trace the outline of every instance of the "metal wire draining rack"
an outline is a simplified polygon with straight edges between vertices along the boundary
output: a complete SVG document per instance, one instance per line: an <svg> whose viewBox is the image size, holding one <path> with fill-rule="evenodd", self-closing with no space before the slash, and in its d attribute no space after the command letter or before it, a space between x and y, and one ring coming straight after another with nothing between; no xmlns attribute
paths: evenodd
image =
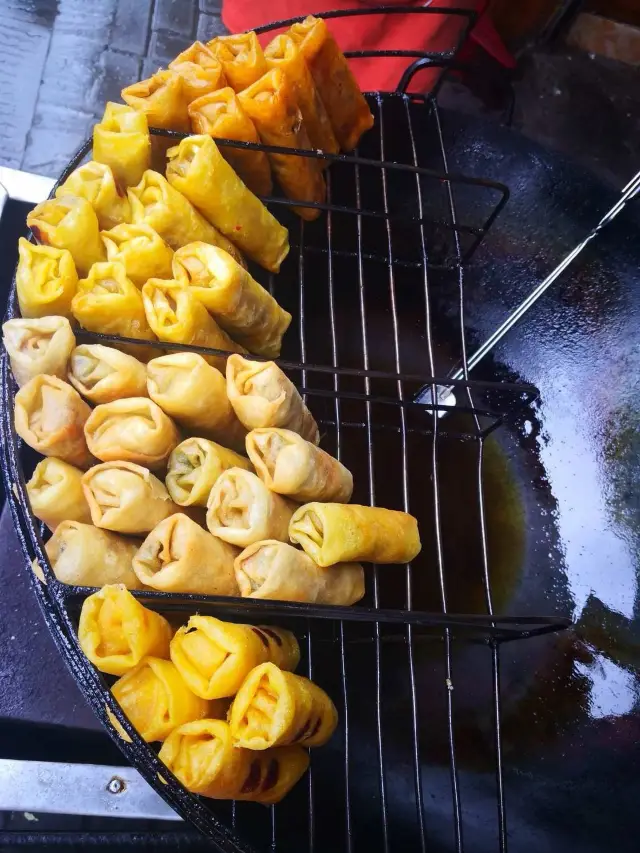
<svg viewBox="0 0 640 853"><path fill-rule="evenodd" d="M499 652L501 643L564 629L568 620L530 615L504 616L494 613L483 498L484 443L506 414L535 400L536 389L522 384L471 381L468 376L464 327L464 266L509 198L503 184L449 172L436 100L439 82L430 96L406 93L414 74L424 67L451 68L454 55L401 50L356 52L351 56L406 56L413 59L395 92L369 95L376 122L353 157L286 149L286 153L332 160L324 215L311 224L295 219L287 208L301 203L275 197L266 200L290 229L293 249L278 277L255 274L298 319L298 334L290 329L280 363L303 392L323 431L323 445L355 472L355 501L405 509L417 514L426 543L423 553L411 567L371 567L369 595L360 607L344 608L145 592L136 594L153 609L188 615L196 611L261 623L277 622L291 628L303 641L302 668L329 691L338 706L342 724L331 745L315 753L309 777L279 806L263 810L244 804L214 803L189 795L158 761L154 750L140 739L113 700L102 676L87 663L76 640L77 615L88 590L58 584L46 560L41 530L31 514L24 486L35 459L16 437L13 422L14 387L5 353L2 362L2 464L12 514L26 559L38 561L45 579L32 581L54 639L88 701L131 762L180 814L194 823L224 851L285 850L428 849L431 817L425 802L425 772L421 674L426 648L433 673L428 688L438 694L442 710L441 733L450 784L449 848L463 850L463 814L454 728L454 643L490 656L496 788L496 849L507 850L501 755ZM448 594L456 568L446 563L441 513L442 479L440 452L445 441L472 447L478 521L478 575L473 581L483 602L478 612L466 615L449 613ZM459 403L453 407L415 403L418 390L452 382L436 375L442 369L436 346L440 324L455 338L447 357L461 360L463 378L455 383ZM321 14L325 18L386 13L452 15L464 20L461 42L473 22L473 13L459 9L393 7ZM86 141L60 178L60 183L87 156L92 142ZM109 707L132 739L123 743L107 719ZM285 149L223 141L222 145L276 151ZM82 338L107 342L119 339L82 332ZM259 28L262 33L289 25L294 19ZM17 314L15 282L7 313ZM436 578L435 590L424 589L424 578ZM153 130L154 135L182 138L182 134ZM471 217L458 219L458 200ZM452 409L450 417L439 423L440 409ZM199 348L159 345L166 350Z"/></svg>

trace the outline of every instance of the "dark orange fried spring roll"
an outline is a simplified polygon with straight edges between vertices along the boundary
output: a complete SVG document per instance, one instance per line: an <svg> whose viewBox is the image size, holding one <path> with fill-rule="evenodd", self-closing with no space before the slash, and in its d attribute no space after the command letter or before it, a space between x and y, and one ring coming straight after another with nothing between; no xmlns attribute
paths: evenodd
<svg viewBox="0 0 640 853"><path fill-rule="evenodd" d="M255 32L250 32L218 37L207 45L221 62L229 84L238 93L248 87L263 75L268 70L264 54Z"/></svg>
<svg viewBox="0 0 640 853"><path fill-rule="evenodd" d="M190 129L183 79L179 74L168 70L158 72L148 79L133 84L123 89L121 93L122 99L132 107L146 114L149 127L169 129L188 133Z"/></svg>
<svg viewBox="0 0 640 853"><path fill-rule="evenodd" d="M197 41L180 54L169 64L168 68L183 77L183 92L188 104L195 99L226 85L226 78L219 60L206 45Z"/></svg>

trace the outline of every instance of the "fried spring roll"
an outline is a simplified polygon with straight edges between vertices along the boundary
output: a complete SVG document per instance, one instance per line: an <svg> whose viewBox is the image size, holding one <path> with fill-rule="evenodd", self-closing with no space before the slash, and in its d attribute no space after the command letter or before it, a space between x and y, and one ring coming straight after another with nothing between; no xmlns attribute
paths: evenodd
<svg viewBox="0 0 640 853"><path fill-rule="evenodd" d="M82 489L82 471L55 457L49 457L39 462L26 486L32 510L35 516L42 521L53 531L63 521L69 520L87 524L91 522L91 514Z"/></svg>
<svg viewBox="0 0 640 853"><path fill-rule="evenodd" d="M73 350L69 365L68 379L78 392L94 404L108 403L121 398L146 396L147 390L147 374L145 365L132 356L111 347L95 344L93 345L80 345Z"/></svg>
<svg viewBox="0 0 640 853"><path fill-rule="evenodd" d="M362 561L378 563L407 563L414 559L421 549L417 520L408 513L383 508L335 503L320 503L314 502L299 508L291 519L289 533L291 541L300 545L304 550L319 566L326 567L344 561Z"/></svg>
<svg viewBox="0 0 640 853"><path fill-rule="evenodd" d="M111 169L108 165L94 161L90 161L78 167L56 191L56 197L68 195L85 198L91 205L95 212L101 229L109 229L121 223L131 222L131 209L126 194L126 190L117 183Z"/></svg>
<svg viewBox="0 0 640 853"><path fill-rule="evenodd" d="M238 467L248 470L252 467L248 459L212 441L202 438L195 437L187 439L177 446L170 457L166 479L166 486L173 500L181 506L206 506L209 495L213 486L222 472L230 468Z"/></svg>
<svg viewBox="0 0 640 853"><path fill-rule="evenodd" d="M169 69L179 74L183 79L183 90L186 101L190 103L199 97L226 86L226 78L220 61L206 45L196 40L191 46L181 53L168 65Z"/></svg>
<svg viewBox="0 0 640 853"><path fill-rule="evenodd" d="M256 354L277 357L280 353L283 336L291 321L291 314L280 307L276 300L241 266L228 253L217 247L196 241L176 251L173 260L174 277L187 287L214 317L217 323L235 340Z"/></svg>
<svg viewBox="0 0 640 853"><path fill-rule="evenodd" d="M100 590L86 598L82 606L78 629L78 640L85 655L101 672L120 677L138 665L145 656L151 656L169 660L169 644L173 632L168 622L159 614L146 608L122 585L104 585Z"/></svg>
<svg viewBox="0 0 640 853"><path fill-rule="evenodd" d="M106 249L108 261L120 263L124 266L127 275L139 289L151 278L171 278L173 251L163 239L148 225L144 223L124 224L100 233Z"/></svg>
<svg viewBox="0 0 640 853"><path fill-rule="evenodd" d="M238 595L238 589L233 568L233 561L238 553L236 549L213 536L184 514L176 513L160 522L149 534L140 547L133 560L133 568L141 582L146 585L162 591L214 595Z"/></svg>
<svg viewBox="0 0 640 853"><path fill-rule="evenodd" d="M298 105L312 146L326 153L335 154L339 152L339 146L325 107L320 97L304 57L296 41L286 33L275 37L265 49L265 56L269 69L280 68L292 84ZM326 167L330 161L320 161Z"/></svg>
<svg viewBox="0 0 640 853"><path fill-rule="evenodd" d="M307 440L315 444L319 443L319 431L315 420L295 387L282 370L273 362L257 362L246 359L239 355L231 355L228 361L226 374L228 397L240 421L249 429L276 427L290 430L297 433Z"/></svg>
<svg viewBox="0 0 640 853"><path fill-rule="evenodd" d="M226 161L210 136L199 135L184 138L180 144L168 151L167 179L178 191L182 192L207 219L248 256L271 272L278 272L281 264L289 251L288 232L244 184Z"/></svg>
<svg viewBox="0 0 640 853"><path fill-rule="evenodd" d="M256 144L260 142L256 128L242 108L235 92L229 86L194 100L189 106L189 114L194 132L198 134L207 134L216 139L225 139ZM250 190L258 196L269 196L272 191L271 169L265 151L235 148L228 146L222 146L222 154Z"/></svg>
<svg viewBox="0 0 640 853"><path fill-rule="evenodd" d="M297 105L292 83L280 69L273 69L240 94L239 99L243 108L254 122L263 143L290 148L307 149L312 147L301 113ZM270 152L268 156L276 178L286 196L292 200L323 203L326 197L326 189L320 161L310 157L282 154ZM318 207L297 207L293 210L302 218L309 221L316 219L322 213Z"/></svg>
<svg viewBox="0 0 640 853"><path fill-rule="evenodd" d="M116 182L125 187L137 184L145 170L149 168L151 155L151 145L146 114L126 105L108 101L101 122L94 126L93 135L93 160L111 167Z"/></svg>
<svg viewBox="0 0 640 853"><path fill-rule="evenodd" d="M146 397L131 397L96 406L85 424L85 434L88 446L96 457L104 462L119 461L133 462L153 470L164 468L171 453L181 439L174 422L152 401Z"/></svg>
<svg viewBox="0 0 640 853"><path fill-rule="evenodd" d="M190 129L183 79L180 75L170 70L160 71L149 78L126 87L121 92L121 97L128 105L145 114L150 127L169 129L187 133Z"/></svg>
<svg viewBox="0 0 640 853"><path fill-rule="evenodd" d="M327 26L324 20L309 16L303 22L293 24L288 33L299 46L313 77L315 84L329 116L336 137L343 151L350 151L355 148L362 134L372 127L374 120L366 100L359 88L348 62Z"/></svg>
<svg viewBox="0 0 640 853"><path fill-rule="evenodd" d="M45 549L55 575L59 581L72 585L101 587L107 584L122 584L129 589L138 589L141 585L131 566L133 558L138 548L138 542L92 526L74 521L65 520L58 525L50 540L46 544Z"/></svg>
<svg viewBox="0 0 640 853"><path fill-rule="evenodd" d="M3 324L3 341L10 358L12 372L18 385L22 386L35 376L42 373L66 379L67 364L75 345L75 337L68 319L62 316L47 316L41 318L9 320Z"/></svg>
<svg viewBox="0 0 640 853"><path fill-rule="evenodd" d="M16 288L20 311L23 318L37 318L50 315L71 316L71 301L77 290L78 277L72 255L68 250L45 246L35 245L20 236L19 241L19 259L16 274Z"/></svg>
<svg viewBox="0 0 640 853"><path fill-rule="evenodd" d="M196 435L209 436L224 446L244 450L245 429L237 418L227 396L225 379L221 372L209 364L198 353L180 352L170 354L154 359L147 364L147 387L150 398L156 403L183 428Z"/></svg>
<svg viewBox="0 0 640 853"><path fill-rule="evenodd" d="M266 428L251 430L246 439L247 453L258 475L272 491L288 496L299 502L315 500L334 501L349 501L353 488L353 477L346 467L333 457L292 431L283 429Z"/></svg>
<svg viewBox="0 0 640 853"><path fill-rule="evenodd" d="M188 624L178 630L171 644L171 658L186 683L195 694L207 700L234 696L251 670L256 666L269 660L285 670L294 670L300 661L300 649L295 636L289 631L280 628L260 627L225 622L210 616L194 615L189 620Z"/></svg>
<svg viewBox="0 0 640 853"><path fill-rule="evenodd" d="M56 377L41 374L28 381L17 393L15 399L15 429L19 436L31 447L45 456L55 456L70 464L80 468L88 468L94 460L87 446L83 430L86 422L91 414L91 410L72 386Z"/></svg>
<svg viewBox="0 0 640 853"><path fill-rule="evenodd" d="M283 671L274 664L268 662L255 667L242 684L231 706L228 719L232 736L237 746L255 750L262 750L277 746L299 744L308 747L321 746L327 742L337 726L338 718L336 708L327 694L318 686L304 677Z"/></svg>
<svg viewBox="0 0 640 853"><path fill-rule="evenodd" d="M251 32L221 36L208 43L208 47L220 61L229 84L236 92L240 92L268 71L263 51L255 32Z"/></svg>
<svg viewBox="0 0 640 853"><path fill-rule="evenodd" d="M173 730L164 742L158 757L190 792L215 799L248 800L268 805L280 802L307 770L309 763L308 753L300 747L284 747L265 751L258 754L252 751L235 747L228 724L225 720L206 719L185 724Z"/></svg>
<svg viewBox="0 0 640 853"><path fill-rule="evenodd" d="M270 491L258 477L250 471L239 468L231 468L221 474L212 488L208 501L206 523L211 533L219 538L236 546L243 548L266 539L288 541L288 525L297 505L275 493Z"/></svg>
<svg viewBox="0 0 640 853"><path fill-rule="evenodd" d="M172 663L154 656L147 656L134 668L125 673L111 688L111 692L134 727L146 742L163 741L171 731L182 724L207 717L212 709L209 703L195 696L187 687ZM123 736L125 731L111 719Z"/></svg>
<svg viewBox="0 0 640 853"><path fill-rule="evenodd" d="M40 202L27 216L27 224L39 243L59 249L66 249L71 253L77 270L80 275L86 275L94 263L105 260L106 254L100 237L98 219L90 203L84 198L68 195Z"/></svg>

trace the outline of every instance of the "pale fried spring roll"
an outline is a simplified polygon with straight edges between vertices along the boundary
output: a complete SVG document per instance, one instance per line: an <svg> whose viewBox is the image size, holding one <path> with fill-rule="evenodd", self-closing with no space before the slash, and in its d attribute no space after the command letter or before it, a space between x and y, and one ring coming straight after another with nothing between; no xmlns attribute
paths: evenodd
<svg viewBox="0 0 640 853"><path fill-rule="evenodd" d="M124 187L137 184L145 171L150 165L151 145L146 114L126 105L107 101L103 117L93 130L93 159L110 167L117 182Z"/></svg>
<svg viewBox="0 0 640 853"><path fill-rule="evenodd" d="M195 437L187 439L177 446L170 457L166 479L166 486L173 500L181 506L199 506L206 507L210 492L218 478L226 469L239 467L248 470L252 467L248 459L212 441L202 438Z"/></svg>
<svg viewBox="0 0 640 853"><path fill-rule="evenodd" d="M321 503L313 502L299 508L291 519L289 533L291 541L300 545L311 558L323 568L344 561L362 561L378 563L408 563L422 550L416 518L407 513L383 508L337 503Z"/></svg>
<svg viewBox="0 0 640 853"><path fill-rule="evenodd" d="M238 595L238 588L235 578L233 563L238 550L213 536L184 514L176 513L160 522L149 534L140 547L133 560L133 568L141 583L162 591L215 595Z"/></svg>
<svg viewBox="0 0 640 853"><path fill-rule="evenodd" d="M84 198L67 195L53 199L49 199L37 205L27 216L27 224L39 243L61 249L66 249L71 253L77 270L80 275L86 275L93 264L105 259L106 253L100 238L98 219L90 203Z"/></svg>
<svg viewBox="0 0 640 853"><path fill-rule="evenodd" d="M269 145L310 150L312 146L295 97L292 83L281 70L276 68L270 71L238 95L241 105L255 124L262 142ZM326 191L321 161L310 157L270 152L268 156L274 173L285 195L293 200L321 203L325 201ZM305 220L314 220L321 214L320 208L302 206L294 208L295 212Z"/></svg>
<svg viewBox="0 0 640 853"><path fill-rule="evenodd" d="M271 490L288 496L299 502L315 500L334 501L349 501L353 488L353 477L346 467L336 459L290 430L270 428L252 430L246 437L246 451L258 475Z"/></svg>
<svg viewBox="0 0 640 853"><path fill-rule="evenodd" d="M196 241L176 251L173 260L174 277L186 286L215 318L217 323L236 341L258 355L277 357L280 353L283 336L291 321L291 314L280 307L276 300L239 264L228 253L217 247Z"/></svg>
<svg viewBox="0 0 640 853"><path fill-rule="evenodd" d="M288 541L288 532L289 522L298 505L269 490L257 476L248 470L237 468L231 468L221 474L212 488L208 501L206 522L208 528L212 534L225 541L242 548L260 541L268 539Z"/></svg>
<svg viewBox="0 0 640 853"><path fill-rule="evenodd" d="M328 568L322 568L303 552L282 541L266 540L250 545L236 558L235 567L236 577L242 597L272 600L294 601L307 603L346 606L354 604L362 598L365 592L364 573L362 566L357 563L339 563Z"/></svg>
<svg viewBox="0 0 640 853"><path fill-rule="evenodd" d="M289 250L288 233L262 203L243 183L223 157L212 138L204 134L184 138L179 145L169 150L168 155L167 178L174 187L185 195L200 212L229 239L252 259L273 273L278 271Z"/></svg>
<svg viewBox="0 0 640 853"><path fill-rule="evenodd" d="M296 388L281 369L273 362L257 362L246 359L239 355L233 355L228 359L226 372L228 397L240 421L249 429L276 427L290 430L297 433L307 440L315 444L319 443L319 431L315 420Z"/></svg>
<svg viewBox="0 0 640 853"><path fill-rule="evenodd" d="M35 516L42 521L53 531L61 522L66 520L87 523L91 523L91 514L82 489L82 471L56 457L48 457L39 462L26 486L32 510Z"/></svg>
<svg viewBox="0 0 640 853"><path fill-rule="evenodd" d="M73 350L69 364L68 380L78 392L94 404L108 403L121 398L146 396L147 390L147 376L145 365L132 356L113 348L97 344L91 345L80 345Z"/></svg>
<svg viewBox="0 0 640 853"><path fill-rule="evenodd" d="M128 105L145 114L150 127L169 129L187 133L190 129L187 107L187 101L184 94L184 85L182 77L173 71L164 71L160 70L149 78L126 87L121 92L121 97Z"/></svg>
<svg viewBox="0 0 640 853"><path fill-rule="evenodd" d="M224 446L243 451L246 430L237 418L227 396L225 378L221 372L206 362L198 353L178 352L155 358L146 365L148 395L183 428L196 435L211 438Z"/></svg>
<svg viewBox="0 0 640 853"><path fill-rule="evenodd" d="M179 74L183 79L183 88L184 96L188 103L199 97L226 86L226 78L220 61L208 47L200 41L196 41L169 63L169 69Z"/></svg>
<svg viewBox="0 0 640 853"><path fill-rule="evenodd" d="M95 161L90 161L78 167L56 191L56 197L67 195L78 196L86 199L91 205L97 216L100 229L109 229L121 223L131 222L131 210L125 188L116 182L113 172L109 166Z"/></svg>
<svg viewBox="0 0 640 853"><path fill-rule="evenodd" d="M267 66L262 48L254 31L217 37L206 45L220 61L229 84L236 92L240 92L264 74L267 70Z"/></svg>
<svg viewBox="0 0 640 853"><path fill-rule="evenodd" d="M120 262L124 267L127 275L139 289L151 278L171 278L173 250L169 246L150 226L144 223L124 224L100 233L105 246L109 262Z"/></svg>
<svg viewBox="0 0 640 853"><path fill-rule="evenodd" d="M17 393L15 399L15 427L18 434L29 446L46 456L54 456L80 468L88 468L94 460L87 446L83 430L86 422L91 414L91 410L72 386L56 377L41 374L28 381Z"/></svg>
<svg viewBox="0 0 640 853"><path fill-rule="evenodd" d="M78 277L72 255L67 249L36 245L21 237L18 242L19 250L19 260L16 272L16 289L21 314L23 318L36 318L50 315L71 316L71 301L77 290Z"/></svg>
<svg viewBox="0 0 640 853"><path fill-rule="evenodd" d="M142 465L153 470L164 468L171 453L181 439L174 422L152 401L146 397L131 397L96 406L85 424L85 433L88 445L97 458L105 462L124 460Z"/></svg>
<svg viewBox="0 0 640 853"><path fill-rule="evenodd" d="M21 386L37 375L44 373L66 379L67 365L75 344L75 337L68 319L61 316L48 316L34 319L12 319L3 324L3 341L10 358L11 368L17 384Z"/></svg>
<svg viewBox="0 0 640 853"><path fill-rule="evenodd" d="M141 584L132 568L132 561L139 545L138 541L85 524L74 521L62 521L57 527L52 537L46 544L45 549L55 575L59 581L70 585L102 587L106 584L123 584L129 589L139 589Z"/></svg>

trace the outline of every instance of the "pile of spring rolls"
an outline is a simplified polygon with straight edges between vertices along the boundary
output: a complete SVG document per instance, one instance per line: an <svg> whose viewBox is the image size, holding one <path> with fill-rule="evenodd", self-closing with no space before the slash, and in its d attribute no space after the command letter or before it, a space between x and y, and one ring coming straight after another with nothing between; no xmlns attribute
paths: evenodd
<svg viewBox="0 0 640 853"><path fill-rule="evenodd" d="M144 606L122 585L107 585L84 600L79 621L78 638L85 655L102 673L117 677L110 690L129 721L146 742L162 741L159 758L189 791L215 799L245 800L268 804L278 803L302 777L310 763L307 748L322 746L331 738L338 721L337 710L328 695L316 684L293 672L300 661L300 649L294 634L282 628L229 623L210 616L194 615L176 632L167 619ZM130 739L110 710L109 719L123 739Z"/></svg>

